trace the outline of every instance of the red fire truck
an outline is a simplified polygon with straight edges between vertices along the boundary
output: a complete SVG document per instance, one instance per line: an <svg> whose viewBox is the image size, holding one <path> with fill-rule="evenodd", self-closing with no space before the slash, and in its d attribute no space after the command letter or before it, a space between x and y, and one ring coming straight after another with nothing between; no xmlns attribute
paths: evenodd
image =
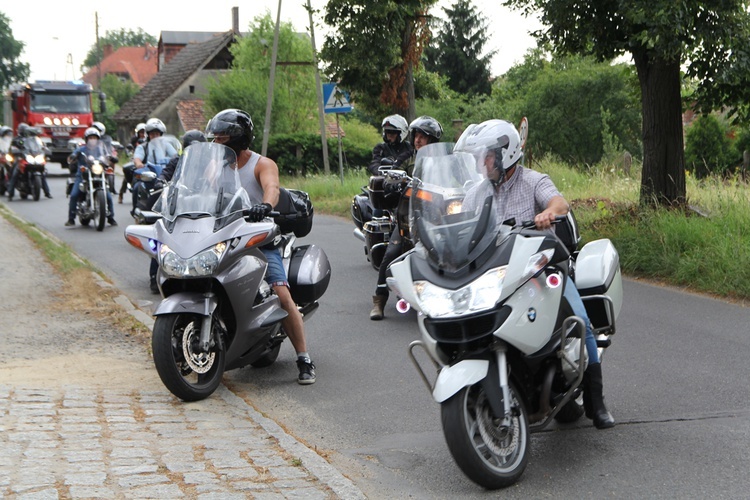
<svg viewBox="0 0 750 500"><path fill-rule="evenodd" d="M15 135L18 125L22 122L42 130L41 138L51 153L50 160L66 166L67 157L83 139L84 130L91 126L94 120L91 95L93 90L92 86L82 81L38 81L32 83L12 85L9 91L10 107L12 111L12 119L5 122L11 122ZM104 113L106 95L99 93L100 109Z"/></svg>

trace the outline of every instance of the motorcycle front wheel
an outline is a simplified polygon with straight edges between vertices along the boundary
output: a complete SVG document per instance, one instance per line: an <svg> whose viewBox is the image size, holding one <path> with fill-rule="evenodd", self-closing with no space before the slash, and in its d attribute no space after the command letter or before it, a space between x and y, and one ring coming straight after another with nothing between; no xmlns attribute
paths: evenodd
<svg viewBox="0 0 750 500"><path fill-rule="evenodd" d="M34 174L32 182L32 195L33 201L39 201L41 195L42 183L41 177Z"/></svg>
<svg viewBox="0 0 750 500"><path fill-rule="evenodd" d="M106 197L104 192L101 188L95 192L95 218L97 222L96 229L98 231L103 231L105 225L106 215Z"/></svg>
<svg viewBox="0 0 750 500"><path fill-rule="evenodd" d="M172 314L158 316L155 321L152 337L152 351L156 369L163 383L172 394L184 401L197 401L209 397L221 383L225 365L225 348L220 338L216 338L214 344L208 352L198 352L196 348L199 342L202 316L195 314Z"/></svg>
<svg viewBox="0 0 750 500"><path fill-rule="evenodd" d="M507 487L515 483L523 473L528 462L530 447L527 411L522 401L516 396L517 390L514 384L510 382L511 414L509 425L504 426L501 418L496 418L492 411L486 393L480 383L464 388L441 405L442 426L448 447L459 468L474 482L487 489L495 489Z"/></svg>

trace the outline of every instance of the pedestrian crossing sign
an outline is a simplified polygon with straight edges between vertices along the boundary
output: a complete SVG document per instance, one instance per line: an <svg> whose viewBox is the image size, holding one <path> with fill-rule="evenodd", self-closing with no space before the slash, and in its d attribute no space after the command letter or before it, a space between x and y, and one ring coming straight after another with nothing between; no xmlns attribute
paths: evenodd
<svg viewBox="0 0 750 500"><path fill-rule="evenodd" d="M349 94L339 89L338 85L335 83L327 83L323 85L323 91L324 113L346 113L351 112L353 108L349 100Z"/></svg>

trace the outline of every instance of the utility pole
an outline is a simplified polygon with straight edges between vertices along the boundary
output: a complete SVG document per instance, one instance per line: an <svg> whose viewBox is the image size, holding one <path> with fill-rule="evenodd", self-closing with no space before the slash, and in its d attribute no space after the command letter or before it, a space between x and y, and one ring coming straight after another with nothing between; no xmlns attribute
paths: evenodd
<svg viewBox="0 0 750 500"><path fill-rule="evenodd" d="M265 156L267 151L268 141L270 132L271 112L274 88L277 55L280 24L280 18L282 1L279 0L278 5L277 17L274 34L274 39L272 51L272 58L271 63L269 85L267 95L267 101L262 148L261 155Z"/></svg>
<svg viewBox="0 0 750 500"><path fill-rule="evenodd" d="M95 27L96 41L98 61L97 66L97 77L98 89L101 89L101 64L102 54L100 45L99 32L98 13L99 12L95 11Z"/></svg>
<svg viewBox="0 0 750 500"><path fill-rule="evenodd" d="M318 105L320 128L321 132L322 150L325 175L330 175L330 170L328 156L328 148L325 124L325 116L321 82L318 65L316 46L314 32L313 13L310 0L307 0L307 9L309 14L310 28L310 32L313 55L313 63L315 71L315 77ZM338 126L338 115L337 118L337 133L340 137Z"/></svg>

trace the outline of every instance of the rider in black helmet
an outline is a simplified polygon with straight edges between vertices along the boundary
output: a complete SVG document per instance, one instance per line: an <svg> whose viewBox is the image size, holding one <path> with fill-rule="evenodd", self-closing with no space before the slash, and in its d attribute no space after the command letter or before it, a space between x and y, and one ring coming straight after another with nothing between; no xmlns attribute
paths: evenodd
<svg viewBox="0 0 750 500"><path fill-rule="evenodd" d="M253 204L248 217L253 221L260 221L266 218L278 202L280 191L278 167L274 161L249 149L254 138L252 119L247 112L237 109L226 109L216 114L208 123L206 129L207 136L215 143L224 145L236 152L237 168L242 185ZM288 315L282 324L297 354L297 365L299 373L297 380L299 384L308 385L315 383L316 379L315 367L308 353L302 317L291 295L281 256L277 248L265 247L261 249L267 259L267 266L265 278L278 297L281 305Z"/></svg>

